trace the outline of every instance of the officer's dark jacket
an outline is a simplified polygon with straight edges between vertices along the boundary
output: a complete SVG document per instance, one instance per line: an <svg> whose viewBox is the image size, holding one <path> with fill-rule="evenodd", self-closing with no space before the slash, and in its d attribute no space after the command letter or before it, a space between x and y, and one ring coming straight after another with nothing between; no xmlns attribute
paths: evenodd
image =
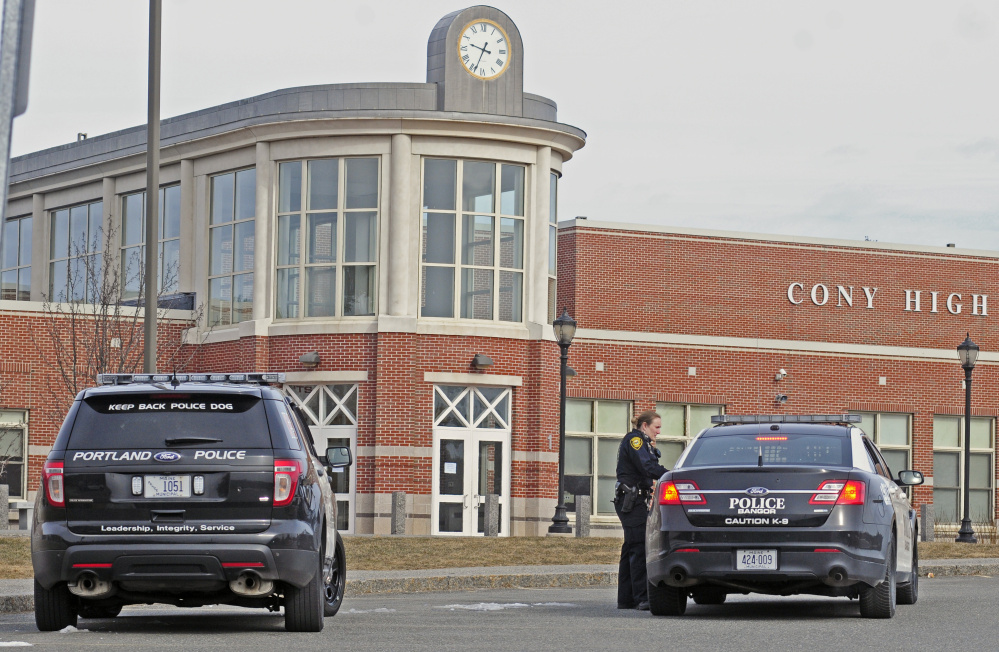
<svg viewBox="0 0 999 652"><path fill-rule="evenodd" d="M669 470L658 464L658 457L652 446L651 439L636 428L623 438L619 447L617 463L617 481L632 487L636 486L642 489L650 489L655 481Z"/></svg>

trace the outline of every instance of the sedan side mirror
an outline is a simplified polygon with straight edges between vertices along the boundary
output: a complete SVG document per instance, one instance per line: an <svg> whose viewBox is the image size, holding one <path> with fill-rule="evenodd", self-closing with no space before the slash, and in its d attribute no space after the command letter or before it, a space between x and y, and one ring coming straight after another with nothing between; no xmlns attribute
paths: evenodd
<svg viewBox="0 0 999 652"><path fill-rule="evenodd" d="M921 472L913 470L904 470L899 472L898 483L905 486L914 486L923 484L924 480L923 474Z"/></svg>
<svg viewBox="0 0 999 652"><path fill-rule="evenodd" d="M338 446L327 448L326 453L327 465L333 469L341 469L351 466L352 462L352 455L349 447Z"/></svg>

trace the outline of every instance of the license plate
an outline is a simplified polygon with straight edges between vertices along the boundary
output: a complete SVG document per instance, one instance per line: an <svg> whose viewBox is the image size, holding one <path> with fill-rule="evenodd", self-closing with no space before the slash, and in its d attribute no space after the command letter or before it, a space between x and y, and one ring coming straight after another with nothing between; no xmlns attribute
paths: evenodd
<svg viewBox="0 0 999 652"><path fill-rule="evenodd" d="M191 476L161 475L148 475L144 477L144 498L189 498L191 495Z"/></svg>
<svg viewBox="0 0 999 652"><path fill-rule="evenodd" d="M773 549L767 550L737 550L736 570L777 570L777 550Z"/></svg>

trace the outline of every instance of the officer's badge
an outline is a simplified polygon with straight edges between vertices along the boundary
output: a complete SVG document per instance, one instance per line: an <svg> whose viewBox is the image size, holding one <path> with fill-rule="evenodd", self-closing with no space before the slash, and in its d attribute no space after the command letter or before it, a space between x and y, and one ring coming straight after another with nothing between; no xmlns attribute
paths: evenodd
<svg viewBox="0 0 999 652"><path fill-rule="evenodd" d="M641 437L633 437L630 441L630 445L636 450L640 449L643 443Z"/></svg>

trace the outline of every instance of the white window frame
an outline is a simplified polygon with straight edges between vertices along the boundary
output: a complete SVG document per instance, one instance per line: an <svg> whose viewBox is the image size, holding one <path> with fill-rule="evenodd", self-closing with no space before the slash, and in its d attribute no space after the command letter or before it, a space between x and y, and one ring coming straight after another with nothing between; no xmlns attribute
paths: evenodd
<svg viewBox="0 0 999 652"><path fill-rule="evenodd" d="M241 225L250 224L251 231L255 231L257 217L255 198L253 216L240 218L236 211L239 192L238 180L240 174L250 171L254 171L254 199L256 195L256 167L247 167L211 175L208 182L207 257L207 306L206 317L209 326L227 327L253 319L252 306L253 287L258 280L255 276L255 265L251 265L248 269L236 270L236 230ZM214 191L216 179L233 176L232 219L225 221L214 222ZM227 228L231 229L231 244L229 271L216 274L212 274L212 233ZM236 311L235 291L237 278L250 279L250 305ZM225 298L225 290L221 290L218 304L212 293L212 282L217 280L223 282L228 279L228 298ZM254 263L259 253L254 235ZM218 317L213 324L212 312L218 310ZM223 315L228 315L227 319L223 319ZM224 308L215 306L228 306Z"/></svg>
<svg viewBox="0 0 999 652"><path fill-rule="evenodd" d="M663 431L657 439L657 447L662 442L681 443L684 451L693 439L699 432L691 432L691 408L696 407L706 407L717 408L717 415L725 414L725 404L660 401L656 403L656 411L661 415L665 411L663 406L682 406L684 413L684 433L681 435L671 435ZM671 465L664 464L668 469Z"/></svg>
<svg viewBox="0 0 999 652"><path fill-rule="evenodd" d="M14 430L21 429L21 462L16 463L21 467L21 485L15 488L10 486L10 498L18 498L23 500L27 498L28 456L28 437L29 415L27 410L0 410L0 429ZM0 451L4 456L8 451Z"/></svg>
<svg viewBox="0 0 999 652"><path fill-rule="evenodd" d="M82 283L84 294L76 297L86 303L95 297L87 297L95 291L89 281L98 279L76 278L70 281L74 261L82 261L88 257L97 257L99 264L103 262L103 248L104 244L103 227L103 200L98 199L48 211L50 237L47 249L48 253L48 275L47 298L51 302L73 301L72 289L79 289ZM59 213L66 213L68 235L72 234L69 228L73 211L80 208L87 208L87 233L84 251L74 253L72 240L68 240L67 252L65 256L56 256L54 251L56 227L55 222ZM53 285L55 267L60 263L66 263L66 296L56 296ZM90 226L93 222L93 215L96 206L100 206L97 234L91 234ZM102 275L104 271L93 268L95 275ZM86 263L82 271L86 276Z"/></svg>
<svg viewBox="0 0 999 652"><path fill-rule="evenodd" d="M0 261L0 276L13 274L15 279L14 286L14 296L6 300L25 301L30 300L30 286L32 251L35 226L32 222L32 214L11 217L0 222L0 259L8 244L5 237L9 225L14 224L17 241L15 259L12 265L5 267L1 264L5 261ZM26 250L29 262L22 260L24 252L22 248L23 243L25 223L31 224L31 236L28 240ZM28 296L21 296L20 291L22 274L26 275L27 280Z"/></svg>
<svg viewBox="0 0 999 652"><path fill-rule="evenodd" d="M604 477L599 474L600 462L599 445L600 441L614 441L618 446L626 434L631 430L631 416L634 412L634 405L632 401L617 399L591 399L575 397L567 400L591 403L591 432L566 430L566 438L589 439L591 443L590 477L591 481L590 493L591 501L591 519L595 522L617 522L617 517L613 509L598 511L598 502L606 508L614 496L601 496L599 490L599 478ZM600 403L616 403L627 404L626 412L629 418L627 422L620 425L624 429L620 432L608 432L598 431ZM574 520L575 509L569 513Z"/></svg>

